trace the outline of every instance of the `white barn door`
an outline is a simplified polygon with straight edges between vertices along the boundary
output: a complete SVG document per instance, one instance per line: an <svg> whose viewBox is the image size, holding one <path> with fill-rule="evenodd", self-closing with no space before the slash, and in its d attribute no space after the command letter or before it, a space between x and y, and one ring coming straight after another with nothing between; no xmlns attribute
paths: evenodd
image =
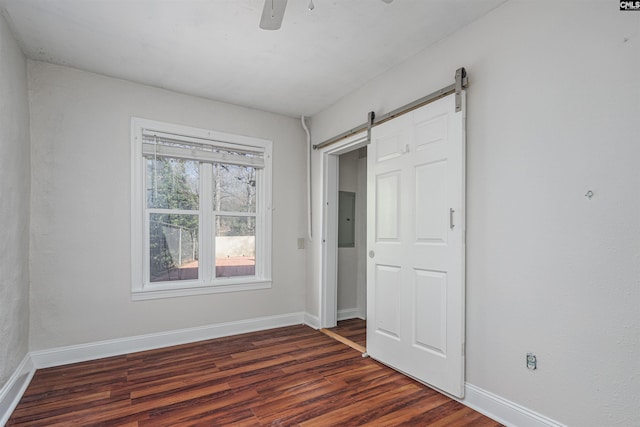
<svg viewBox="0 0 640 427"><path fill-rule="evenodd" d="M464 396L465 230L465 101L462 92L462 111L455 112L455 95L451 95L384 123L373 128L368 152L367 285L367 353L373 358L419 380L458 397Z"/></svg>

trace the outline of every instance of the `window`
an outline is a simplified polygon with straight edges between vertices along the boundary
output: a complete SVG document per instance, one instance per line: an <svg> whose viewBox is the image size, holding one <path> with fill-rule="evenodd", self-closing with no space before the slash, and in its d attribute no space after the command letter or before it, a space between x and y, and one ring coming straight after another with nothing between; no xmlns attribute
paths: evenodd
<svg viewBox="0 0 640 427"><path fill-rule="evenodd" d="M271 281L271 141L133 118L132 127L132 292L134 300L198 294L269 288Z"/></svg>

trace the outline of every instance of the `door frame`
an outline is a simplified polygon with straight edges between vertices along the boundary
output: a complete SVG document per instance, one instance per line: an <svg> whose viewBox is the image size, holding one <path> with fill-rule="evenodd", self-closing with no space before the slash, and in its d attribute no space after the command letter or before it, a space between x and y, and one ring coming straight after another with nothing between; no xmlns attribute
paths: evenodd
<svg viewBox="0 0 640 427"><path fill-rule="evenodd" d="M335 327L337 323L337 291L338 259L338 208L339 174L339 156L368 145L367 131L363 131L331 145L320 149L322 160L322 198L322 275L320 287L320 304L319 315L320 328L328 328Z"/></svg>

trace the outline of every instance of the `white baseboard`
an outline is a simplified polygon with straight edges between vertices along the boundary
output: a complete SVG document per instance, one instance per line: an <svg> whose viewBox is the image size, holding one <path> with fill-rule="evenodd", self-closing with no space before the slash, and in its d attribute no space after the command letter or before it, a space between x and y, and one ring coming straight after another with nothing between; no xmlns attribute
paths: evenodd
<svg viewBox="0 0 640 427"><path fill-rule="evenodd" d="M320 320L318 316L312 315L308 313L304 313L304 322L306 325L315 329L320 329Z"/></svg>
<svg viewBox="0 0 640 427"><path fill-rule="evenodd" d="M32 361L30 354L27 354L22 361L14 373L0 390L0 426L4 426L13 412L20 400L31 380L35 372L35 367Z"/></svg>
<svg viewBox="0 0 640 427"><path fill-rule="evenodd" d="M463 404L509 427L566 427L565 425L551 419L494 394L466 382L465 387L465 398L459 401Z"/></svg>
<svg viewBox="0 0 640 427"><path fill-rule="evenodd" d="M31 352L31 357L36 368L43 368L68 364L159 348L228 336L280 327L306 323L305 314L301 312L218 324L172 331L156 333L84 344Z"/></svg>
<svg viewBox="0 0 640 427"><path fill-rule="evenodd" d="M338 310L337 313L337 319L338 321L351 319L356 318L361 318L361 317L357 308L353 308L351 309L346 309Z"/></svg>

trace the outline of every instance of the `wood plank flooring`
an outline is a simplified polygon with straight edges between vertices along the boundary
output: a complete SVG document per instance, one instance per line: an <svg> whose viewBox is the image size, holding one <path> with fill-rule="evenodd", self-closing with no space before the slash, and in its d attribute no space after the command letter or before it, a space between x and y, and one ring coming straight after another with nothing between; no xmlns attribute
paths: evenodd
<svg viewBox="0 0 640 427"><path fill-rule="evenodd" d="M346 338L361 346L366 348L366 321L358 318L343 320L337 322L337 326L333 328L329 328L328 330Z"/></svg>
<svg viewBox="0 0 640 427"><path fill-rule="evenodd" d="M293 326L63 366L38 370L9 421L8 426L214 426L351 426L360 425L383 426L500 426L496 422L368 358L362 358L360 353L306 326Z"/></svg>

